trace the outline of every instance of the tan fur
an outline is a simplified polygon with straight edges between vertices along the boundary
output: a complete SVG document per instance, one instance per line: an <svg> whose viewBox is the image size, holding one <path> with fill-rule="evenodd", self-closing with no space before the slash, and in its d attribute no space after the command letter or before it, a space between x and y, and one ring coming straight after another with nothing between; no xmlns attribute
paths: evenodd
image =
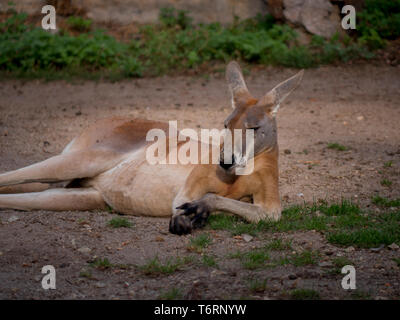
<svg viewBox="0 0 400 320"><path fill-rule="evenodd" d="M56 210L90 210L96 208L103 209L107 203L117 211L127 214L153 216L177 216L183 213L177 207L187 202L198 201L206 203L213 211L224 210L234 213L249 221L258 221L266 218L279 219L281 212L278 184L278 147L268 148L254 157L254 170L250 175L236 176L226 171L218 164L163 164L150 165L146 160L146 150L151 143L145 140L147 132L154 128L163 129L168 135L168 124L152 121L121 117L101 120L88 128L68 145L60 155L21 169L0 174L0 193L4 193L15 190L29 193L0 195L0 208L11 208L29 210L39 209ZM229 65L227 77L233 78L231 87L236 107L229 120L229 128L243 128L246 114L260 102L249 94L237 65ZM49 186L37 182L51 183L63 181L75 188L62 188L43 191ZM200 144L209 142L192 141L178 143L177 148L182 148L188 143ZM252 199L253 203L246 203L239 200ZM216 146L210 144L210 151L215 150ZM262 101L269 101L267 95Z"/></svg>

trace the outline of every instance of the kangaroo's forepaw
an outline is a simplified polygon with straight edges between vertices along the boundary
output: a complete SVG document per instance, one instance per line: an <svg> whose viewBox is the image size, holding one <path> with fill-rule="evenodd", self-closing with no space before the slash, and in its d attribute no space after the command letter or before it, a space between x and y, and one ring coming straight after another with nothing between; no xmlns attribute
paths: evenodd
<svg viewBox="0 0 400 320"><path fill-rule="evenodd" d="M183 211L182 215L186 216L186 217L190 218L191 223L193 229L200 228L204 227L209 216L211 212L211 207L208 202L203 199L199 199L201 200L198 200L186 203L176 208Z"/></svg>
<svg viewBox="0 0 400 320"><path fill-rule="evenodd" d="M169 231L174 234L181 235L191 233L192 229L192 223L189 217L188 217L184 215L176 215L171 218L169 226Z"/></svg>

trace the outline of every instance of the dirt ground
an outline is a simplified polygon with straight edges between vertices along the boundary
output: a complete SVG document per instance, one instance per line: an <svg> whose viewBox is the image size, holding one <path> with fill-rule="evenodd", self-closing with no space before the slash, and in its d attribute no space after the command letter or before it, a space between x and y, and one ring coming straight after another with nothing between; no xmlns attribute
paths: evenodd
<svg viewBox="0 0 400 320"><path fill-rule="evenodd" d="M106 212L25 212L10 210L0 210L0 299L157 299L170 288L178 288L185 299L286 299L289 291L296 288L306 288L318 291L322 299L345 299L354 297L340 286L343 275L326 274L323 262L334 256L350 257L356 264L358 289L372 299L400 299L400 271L393 258L400 258L400 251L385 249L374 252L369 249L351 249L331 246L318 231L277 233L256 237L248 242L225 231L196 230L194 236L208 232L213 240L202 254L215 256L218 268L192 262L169 275L148 276L137 268L125 268L120 265L142 265L157 255L162 262L172 258L190 256L200 259L201 255L187 250L191 235L179 237L168 233L168 218L127 217L134 227L113 229L106 223L117 215ZM400 67L358 64L354 65L323 67L306 71L301 85L282 106L277 118L280 152L280 191L284 207L320 199L337 202L343 198L352 199L365 209L378 210L371 202L371 197L378 194L390 198L400 198ZM103 82L0 81L0 172L16 169L55 155L81 130L96 119L115 115L129 115L163 121L178 120L178 128L222 128L224 120L231 111L229 93L222 74L208 76L188 77L180 76L127 80L115 83ZM292 239L295 250L308 249L319 250L322 255L319 265L303 267L288 265L256 270L245 270L238 260L226 257L232 252L259 247L267 238ZM289 69L265 68L250 71L246 78L250 91L258 97L297 71ZM54 265L57 273L57 290L42 290L43 265ZM95 257L109 259L110 263L121 266L104 269L91 268L91 277L81 276ZM265 290L255 292L249 289L249 279L267 279ZM326 148L328 143L338 143L350 148L342 152ZM392 181L392 186L381 185L383 178ZM384 162L392 161L391 168L384 168Z"/></svg>

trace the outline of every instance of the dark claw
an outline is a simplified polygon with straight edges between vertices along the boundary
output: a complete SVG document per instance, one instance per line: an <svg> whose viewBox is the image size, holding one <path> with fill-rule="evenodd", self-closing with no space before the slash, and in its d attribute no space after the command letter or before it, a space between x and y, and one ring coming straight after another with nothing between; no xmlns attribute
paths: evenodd
<svg viewBox="0 0 400 320"><path fill-rule="evenodd" d="M169 227L169 231L174 234L181 235L191 233L192 229L192 224L190 218L184 215L177 215L179 216L172 217L170 221Z"/></svg>
<svg viewBox="0 0 400 320"><path fill-rule="evenodd" d="M192 229L200 228L204 227L207 220L210 214L210 209L208 205L203 201L199 200L197 201L196 201L185 203L178 207L176 208L182 210L183 210L182 215L182 216L186 216L190 220ZM170 229L171 231L171 226Z"/></svg>

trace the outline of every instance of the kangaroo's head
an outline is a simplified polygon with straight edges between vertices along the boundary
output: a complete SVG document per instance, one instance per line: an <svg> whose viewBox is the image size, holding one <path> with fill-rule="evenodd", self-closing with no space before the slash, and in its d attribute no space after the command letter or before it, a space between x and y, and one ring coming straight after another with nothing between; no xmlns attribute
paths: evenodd
<svg viewBox="0 0 400 320"><path fill-rule="evenodd" d="M250 157L254 157L259 154L267 150L272 150L277 147L277 130L275 118L280 105L284 100L299 84L303 75L303 70L292 77L279 84L259 99L255 99L249 92L245 83L240 67L236 62L233 61L228 64L226 71L226 77L232 96L232 105L233 111L224 122L225 128L230 130L232 138L232 145L228 149L226 145L221 146L220 162L220 166L227 171L231 171L235 168L240 167L245 167ZM246 129L254 129L254 143L246 147Z"/></svg>

